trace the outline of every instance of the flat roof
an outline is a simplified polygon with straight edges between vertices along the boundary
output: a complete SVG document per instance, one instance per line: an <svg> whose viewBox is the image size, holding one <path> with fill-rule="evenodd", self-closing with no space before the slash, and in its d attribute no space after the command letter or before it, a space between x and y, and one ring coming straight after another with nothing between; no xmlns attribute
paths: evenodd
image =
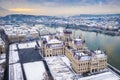
<svg viewBox="0 0 120 80"><path fill-rule="evenodd" d="M61 43L63 42L57 39L52 39L48 41L48 44L54 44Z"/></svg>
<svg viewBox="0 0 120 80"><path fill-rule="evenodd" d="M18 45L19 49L24 49L29 48L33 48L37 45L35 41L31 41L33 42L20 43Z"/></svg>
<svg viewBox="0 0 120 80"><path fill-rule="evenodd" d="M24 80L24 77L23 77L23 71L22 70L21 64L26 65L24 66L26 73L25 75L30 75L30 74L27 74L27 73L30 73L28 71L26 71L26 68L31 70L30 71L32 71L31 74L31 75L34 70L31 69L36 69L34 73L35 75L36 73L41 73L44 70L45 71L44 65L42 61L40 61L41 60L41 56L39 54L38 50L36 50L34 48L36 44L36 41L33 42L26 42L26 43L14 43L14 44L12 44L9 46L9 80ZM30 79L27 79L27 80L43 80L41 79L42 77L40 77L39 79L36 79L34 75L32 75L30 76ZM17 45L18 45L19 50L17 49ZM34 78L31 79L31 76L34 77ZM25 62L28 62L28 63L25 63ZM22 53L21 51L23 51ZM21 57L22 54L22 57ZM33 67L33 66L35 66ZM37 71L39 71L37 72ZM42 76L44 76L42 75ZM21 61L20 60L21 60ZM35 62L36 61L36 62Z"/></svg>
<svg viewBox="0 0 120 80"><path fill-rule="evenodd" d="M25 72L25 73L27 80L43 80L45 77L46 72L43 61L38 61L34 62L26 63L23 64Z"/></svg>
<svg viewBox="0 0 120 80"><path fill-rule="evenodd" d="M22 71L21 64L20 63L16 63L14 64L9 64L9 80L24 80Z"/></svg>
<svg viewBox="0 0 120 80"><path fill-rule="evenodd" d="M4 29L6 34L10 36L16 36L14 35L20 36L24 36L22 35L27 36L29 32L30 36L32 34L36 34L37 33L38 34L37 30L34 28L30 28L25 26L24 29L22 26L18 27L11 26L11 27L2 28Z"/></svg>
<svg viewBox="0 0 120 80"><path fill-rule="evenodd" d="M24 80L22 70L21 65L19 61L19 57L18 52L16 49L17 49L16 44L13 44L8 47L10 47L9 54L9 80Z"/></svg>
<svg viewBox="0 0 120 80"><path fill-rule="evenodd" d="M81 78L77 79L80 80L120 80L120 77L119 77L113 73L109 71L110 72L106 72L94 75Z"/></svg>
<svg viewBox="0 0 120 80"><path fill-rule="evenodd" d="M59 56L56 56L52 57L45 57L45 59L50 69L52 75L55 80L73 80L74 74L73 73L68 66L69 64L68 60L63 58ZM65 63L64 61L65 59ZM64 60L63 61L63 59L64 59Z"/></svg>

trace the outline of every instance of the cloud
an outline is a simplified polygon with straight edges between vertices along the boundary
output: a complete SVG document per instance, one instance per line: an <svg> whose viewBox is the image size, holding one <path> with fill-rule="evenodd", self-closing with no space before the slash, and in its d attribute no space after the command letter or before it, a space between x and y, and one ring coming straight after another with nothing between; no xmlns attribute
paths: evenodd
<svg viewBox="0 0 120 80"><path fill-rule="evenodd" d="M13 13L21 13L26 14L43 15L67 15L84 14L99 14L116 13L120 13L119 6L120 8L120 0L0 0L0 6L2 6L2 7L7 9ZM5 10L0 10L3 11Z"/></svg>
<svg viewBox="0 0 120 80"><path fill-rule="evenodd" d="M1 16L7 15L8 12L9 15L10 11L4 8L0 7L0 16Z"/></svg>
<svg viewBox="0 0 120 80"><path fill-rule="evenodd" d="M27 8L13 8L9 9L10 11L17 12L33 12L34 10L35 9Z"/></svg>
<svg viewBox="0 0 120 80"><path fill-rule="evenodd" d="M1 0L0 3L3 3L0 5L4 4L2 5L6 4L10 5L11 4L13 6L12 4L16 5L14 4L34 4L39 5L37 4L44 6L58 6L56 5L61 6L73 6L78 5L76 6L80 5L78 6L89 5L93 5L101 3L106 4L110 2L114 2L113 3L117 1L115 0ZM120 2L119 0L118 2Z"/></svg>
<svg viewBox="0 0 120 80"><path fill-rule="evenodd" d="M42 4L40 5L47 6L77 6L75 5L79 6L77 5L81 6L86 5L90 5L99 4L99 2L106 3L107 3L107 0L26 0L29 1L31 3Z"/></svg>
<svg viewBox="0 0 120 80"><path fill-rule="evenodd" d="M40 9L32 8L11 8L8 10L15 14L26 14L39 15L45 15L47 13L46 10L47 9L39 8Z"/></svg>

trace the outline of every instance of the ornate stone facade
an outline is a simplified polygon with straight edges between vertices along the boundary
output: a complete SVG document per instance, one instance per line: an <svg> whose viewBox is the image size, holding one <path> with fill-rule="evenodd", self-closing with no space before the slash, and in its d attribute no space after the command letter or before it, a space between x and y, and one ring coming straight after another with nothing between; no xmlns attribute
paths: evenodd
<svg viewBox="0 0 120 80"><path fill-rule="evenodd" d="M71 35L73 33L70 31L64 30L64 35L59 38L53 37L49 35L47 36L42 37L41 45L41 49L43 56L47 57L61 55L66 55L71 62L71 65L73 69L76 73L81 73L81 74L83 73L90 72L93 73L91 72L101 71L99 70L107 68L107 55L103 52L100 50L93 51L89 50L86 46L85 48L85 40L81 39L73 39Z"/></svg>

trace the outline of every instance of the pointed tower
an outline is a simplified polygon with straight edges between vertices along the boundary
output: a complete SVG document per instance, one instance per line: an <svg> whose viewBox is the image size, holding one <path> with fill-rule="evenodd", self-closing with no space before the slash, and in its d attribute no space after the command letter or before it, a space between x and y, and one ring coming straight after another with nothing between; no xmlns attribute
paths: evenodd
<svg viewBox="0 0 120 80"><path fill-rule="evenodd" d="M65 29L64 32L64 37L65 45L68 46L69 46L69 41L72 40L71 35L72 35L72 31L67 29Z"/></svg>

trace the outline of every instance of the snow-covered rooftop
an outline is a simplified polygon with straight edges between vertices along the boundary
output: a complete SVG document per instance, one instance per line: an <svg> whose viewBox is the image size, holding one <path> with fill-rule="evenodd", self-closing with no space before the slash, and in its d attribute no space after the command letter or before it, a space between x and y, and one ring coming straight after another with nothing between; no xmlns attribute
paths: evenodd
<svg viewBox="0 0 120 80"><path fill-rule="evenodd" d="M68 59L66 59L56 56L52 57L46 57L45 59L49 67L53 77L54 77L55 80L72 80L73 76L74 76L69 67L68 66L69 64L70 65L68 61ZM65 59L65 63L64 61ZM67 65L67 64L68 64L68 65Z"/></svg>
<svg viewBox="0 0 120 80"><path fill-rule="evenodd" d="M16 49L17 49L16 44L13 44L9 46L10 50L9 51L9 80L24 80L23 77L23 75L21 65L19 61L19 57L18 52Z"/></svg>
<svg viewBox="0 0 120 80"><path fill-rule="evenodd" d="M17 50L17 48L16 44L13 44L9 46L9 50L12 51L13 50Z"/></svg>
<svg viewBox="0 0 120 80"><path fill-rule="evenodd" d="M96 50L95 53L97 54L101 54L103 52L100 50Z"/></svg>
<svg viewBox="0 0 120 80"><path fill-rule="evenodd" d="M36 43L36 41L33 42L21 43L17 44L19 43L11 44L9 47L9 80L24 80L23 75L23 73L20 61L18 52L17 47L18 44L19 49L28 48L30 48L35 47ZM45 72L45 70L43 62L39 61L39 62L26 63L24 64L25 72L26 74L24 75L26 75L28 79L26 80L42 80L43 74L42 76L42 72ZM31 75L30 76L30 77L27 76ZM31 71L33 72L28 72ZM38 76L37 74L38 72ZM34 74L36 75L33 75Z"/></svg>
<svg viewBox="0 0 120 80"><path fill-rule="evenodd" d="M99 50L97 51L91 52L93 51L85 50L78 50L80 51L76 50L73 50L72 52L75 59L78 59L82 61L87 60L89 60L93 58L92 56L96 56L98 58L102 58L106 57L105 53Z"/></svg>
<svg viewBox="0 0 120 80"><path fill-rule="evenodd" d="M106 56L105 54L96 54L97 59L98 58L102 58Z"/></svg>
<svg viewBox="0 0 120 80"><path fill-rule="evenodd" d="M49 46L52 48L60 48L64 45L62 43L60 44L56 44Z"/></svg>
<svg viewBox="0 0 120 80"><path fill-rule="evenodd" d="M72 43L73 44L77 45L78 46L82 46L84 42L82 39L77 38L73 40Z"/></svg>
<svg viewBox="0 0 120 80"><path fill-rule="evenodd" d="M33 48L37 45L35 41L30 42L22 43L18 44L19 49L32 48Z"/></svg>
<svg viewBox="0 0 120 80"><path fill-rule="evenodd" d="M63 36L64 34L63 30L65 30L61 27L59 28L57 28L56 32L57 34L55 35L59 36Z"/></svg>
<svg viewBox="0 0 120 80"><path fill-rule="evenodd" d="M19 60L18 51L9 51L9 57L10 55L9 59L9 63L12 64L13 62L13 64L18 62Z"/></svg>
<svg viewBox="0 0 120 80"><path fill-rule="evenodd" d="M47 36L42 36L40 37L47 39L45 40L49 41L49 35L45 35Z"/></svg>
<svg viewBox="0 0 120 80"><path fill-rule="evenodd" d="M16 63L14 64L10 64L9 67L9 80L24 80L23 77L21 65L20 63Z"/></svg>
<svg viewBox="0 0 120 80"><path fill-rule="evenodd" d="M86 54L82 52L76 52L76 55L83 56Z"/></svg>
<svg viewBox="0 0 120 80"><path fill-rule="evenodd" d="M64 28L62 27L60 27L55 30L61 33L63 33Z"/></svg>
<svg viewBox="0 0 120 80"><path fill-rule="evenodd" d="M92 58L89 56L83 56L79 59L82 61L90 60Z"/></svg>
<svg viewBox="0 0 120 80"><path fill-rule="evenodd" d="M76 38L77 39L73 39L76 41L82 41L82 39Z"/></svg>
<svg viewBox="0 0 120 80"><path fill-rule="evenodd" d="M61 43L63 42L57 39L50 39L52 40L48 41L48 44L54 44Z"/></svg>
<svg viewBox="0 0 120 80"><path fill-rule="evenodd" d="M35 29L37 28L32 27L34 28L25 26L23 27L24 26L16 27L12 26L10 27L2 28L6 31L4 32L9 36L27 36L29 34L30 35L34 34L38 34L37 30Z"/></svg>
<svg viewBox="0 0 120 80"><path fill-rule="evenodd" d="M9 46L10 50L9 51L9 64L16 63L19 61L19 57L17 49L16 44L13 44Z"/></svg>
<svg viewBox="0 0 120 80"><path fill-rule="evenodd" d="M110 72L106 72L94 75L86 77L80 78L77 80L120 80L120 77L117 76L113 73L109 71Z"/></svg>
<svg viewBox="0 0 120 80"><path fill-rule="evenodd" d="M93 51L96 53L96 57L99 58L105 57L106 56L105 53L100 50L95 50L97 51Z"/></svg>
<svg viewBox="0 0 120 80"><path fill-rule="evenodd" d="M44 65L42 61L39 61L35 62L27 63L23 64L25 72L25 73L27 80L44 80L46 72Z"/></svg>
<svg viewBox="0 0 120 80"><path fill-rule="evenodd" d="M45 28L38 29L38 30L40 33L40 35L46 35L50 33L48 29L48 28L45 27Z"/></svg>

